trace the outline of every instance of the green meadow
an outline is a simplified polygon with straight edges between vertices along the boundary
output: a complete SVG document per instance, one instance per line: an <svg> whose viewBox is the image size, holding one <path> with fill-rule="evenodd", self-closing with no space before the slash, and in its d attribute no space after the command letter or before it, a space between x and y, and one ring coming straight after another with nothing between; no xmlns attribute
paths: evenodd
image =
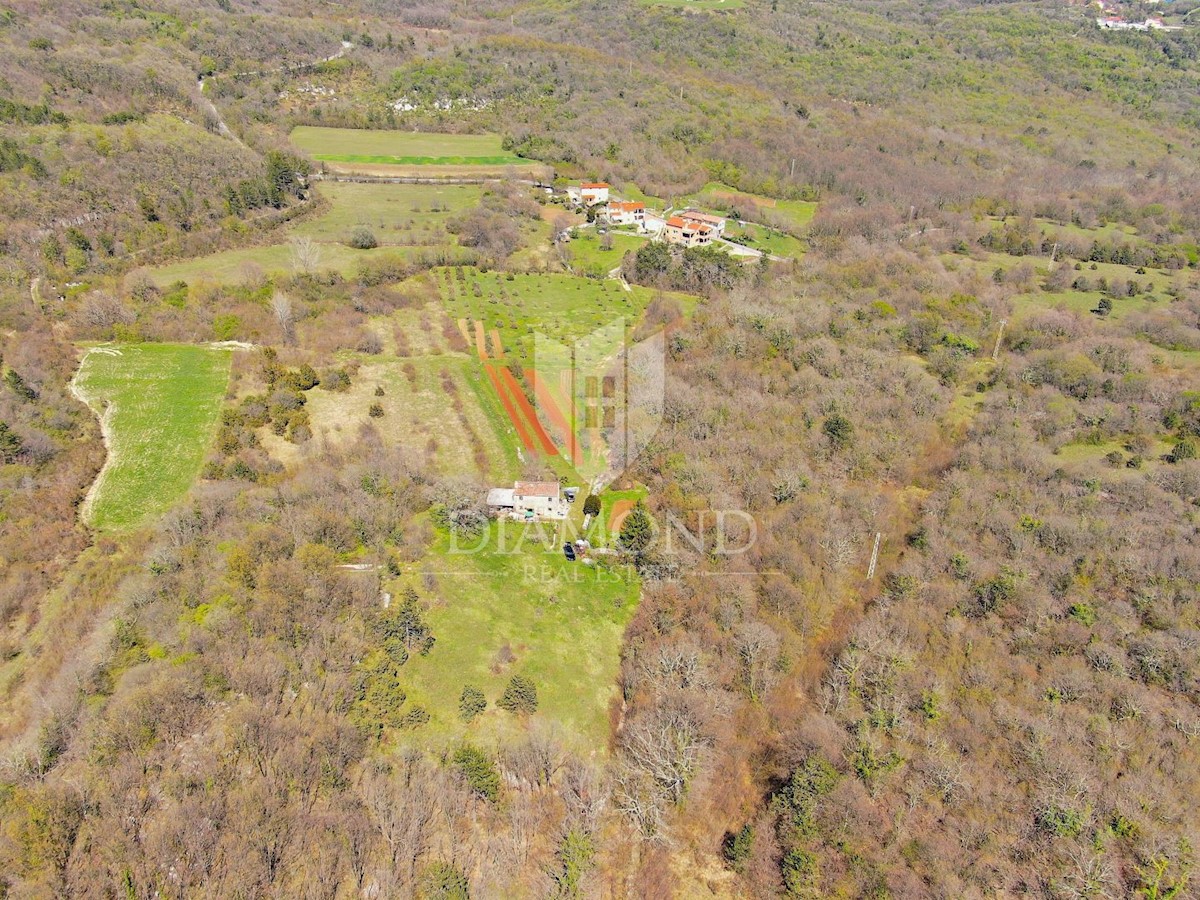
<svg viewBox="0 0 1200 900"><path fill-rule="evenodd" d="M196 479L215 434L230 371L230 351L191 345L165 344L134 344L88 350L74 381L75 388L105 424L109 456L83 512L85 521L99 530L118 531L144 525L182 499Z"/></svg>
<svg viewBox="0 0 1200 900"><path fill-rule="evenodd" d="M609 737L609 706L618 699L617 678L622 637L639 599L637 576L624 569L605 570L564 559L560 546L566 538L551 524L533 525L505 521L492 523L482 538L464 540L457 550L443 534L420 567L433 589L417 588L422 597L436 597L425 617L437 641L427 656L413 655L402 671L409 702L427 709L432 721L403 738L421 746L444 747L464 738L487 745L536 727L554 728L570 745L591 749L604 748ZM518 717L496 706L509 679L518 673L532 679L538 691L538 711L529 719ZM487 709L469 725L460 718L458 702L464 686L481 688L488 701ZM397 596L406 580L402 578L392 589Z"/></svg>
<svg viewBox="0 0 1200 900"><path fill-rule="evenodd" d="M468 135L301 126L291 133L292 143L318 161L346 162L382 165L518 165L530 162L504 151L499 135Z"/></svg>
<svg viewBox="0 0 1200 900"><path fill-rule="evenodd" d="M364 261L410 257L420 251L458 246L455 238L446 230L448 220L477 205L485 189L480 185L439 185L371 184L325 181L316 186L325 208L316 215L288 224L282 240L272 244L228 250L158 266L150 270L151 277L161 288L179 281L189 282L238 283L252 277L294 273L300 265L295 240L308 239L315 245L314 267L352 277ZM347 245L354 231L361 226L371 231L380 246L362 251Z"/></svg>

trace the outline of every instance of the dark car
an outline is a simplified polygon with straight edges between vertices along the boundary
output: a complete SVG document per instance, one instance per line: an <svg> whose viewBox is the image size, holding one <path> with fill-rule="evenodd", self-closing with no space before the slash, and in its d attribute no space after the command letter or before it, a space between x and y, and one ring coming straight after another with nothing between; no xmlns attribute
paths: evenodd
<svg viewBox="0 0 1200 900"><path fill-rule="evenodd" d="M563 545L563 550L565 558L569 561L576 561L576 551L573 545L569 543Z"/></svg>

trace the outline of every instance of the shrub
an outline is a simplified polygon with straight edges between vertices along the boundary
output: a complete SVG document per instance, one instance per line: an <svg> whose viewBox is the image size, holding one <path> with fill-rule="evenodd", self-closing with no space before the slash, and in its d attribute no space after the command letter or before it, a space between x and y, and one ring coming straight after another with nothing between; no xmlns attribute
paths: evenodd
<svg viewBox="0 0 1200 900"><path fill-rule="evenodd" d="M510 680L503 695L497 705L514 714L528 715L536 712L538 705L538 699L536 685L529 679L521 675L514 675Z"/></svg>
<svg viewBox="0 0 1200 900"><path fill-rule="evenodd" d="M1097 614L1094 608L1090 604L1080 602L1072 605L1068 610L1068 614L1082 624L1089 627L1097 621Z"/></svg>
<svg viewBox="0 0 1200 900"><path fill-rule="evenodd" d="M495 801L499 795L501 784L499 772L489 757L481 749L469 744L465 744L453 753L452 763L472 791L479 796L490 801Z"/></svg>
<svg viewBox="0 0 1200 900"><path fill-rule="evenodd" d="M414 706L401 716L398 725L402 728L416 728L429 722L431 718L430 714L424 707L418 706Z"/></svg>
<svg viewBox="0 0 1200 900"><path fill-rule="evenodd" d="M750 824L746 824L736 833L727 833L724 842L723 851L726 862L736 871L741 871L745 862L749 857L753 849L754 831Z"/></svg>
<svg viewBox="0 0 1200 900"><path fill-rule="evenodd" d="M1196 443L1191 438L1185 438L1177 443L1171 453L1169 459L1173 462L1197 458L1198 454Z"/></svg>
<svg viewBox="0 0 1200 900"><path fill-rule="evenodd" d="M622 524L618 540L620 547L630 553L641 554L647 549L653 537L651 520L642 501L638 500L634 508L626 516Z"/></svg>
<svg viewBox="0 0 1200 900"><path fill-rule="evenodd" d="M1035 824L1040 831L1059 837L1073 838L1079 835L1083 829L1084 821L1082 813L1053 804L1049 804L1038 811L1035 818Z"/></svg>
<svg viewBox="0 0 1200 900"><path fill-rule="evenodd" d="M460 696L459 705L460 717L466 722L470 722L485 710L487 703L484 693L478 688L468 685L463 690Z"/></svg>
<svg viewBox="0 0 1200 900"><path fill-rule="evenodd" d="M590 494L585 500L583 506L583 514L588 515L595 516L600 514L601 510L601 501L598 495Z"/></svg>
<svg viewBox="0 0 1200 900"><path fill-rule="evenodd" d="M370 229L365 226L360 226L355 228L351 235L348 243L352 248L360 250L367 250L377 248L379 244L377 237Z"/></svg>
<svg viewBox="0 0 1200 900"><path fill-rule="evenodd" d="M371 404L368 410L368 415L373 418L380 418L384 416L384 409L382 405L376 402Z"/></svg>
<svg viewBox="0 0 1200 900"><path fill-rule="evenodd" d="M452 864L445 862L438 862L431 865L422 875L420 896L426 900L469 900L469 882L465 874Z"/></svg>
<svg viewBox="0 0 1200 900"><path fill-rule="evenodd" d="M828 416L822 426L822 430L835 450L840 451L849 447L853 439L853 425L847 418L836 412Z"/></svg>
<svg viewBox="0 0 1200 900"><path fill-rule="evenodd" d="M20 437L5 423L0 420L0 462L11 463L15 462L23 447Z"/></svg>

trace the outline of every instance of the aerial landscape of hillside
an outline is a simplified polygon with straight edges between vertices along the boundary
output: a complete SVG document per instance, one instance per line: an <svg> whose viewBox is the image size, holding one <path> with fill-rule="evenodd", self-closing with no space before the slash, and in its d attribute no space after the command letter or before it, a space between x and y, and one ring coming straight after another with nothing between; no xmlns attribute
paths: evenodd
<svg viewBox="0 0 1200 900"><path fill-rule="evenodd" d="M0 898L50 898L1199 898L1200 882L1200 0L861 0L0 0Z"/></svg>

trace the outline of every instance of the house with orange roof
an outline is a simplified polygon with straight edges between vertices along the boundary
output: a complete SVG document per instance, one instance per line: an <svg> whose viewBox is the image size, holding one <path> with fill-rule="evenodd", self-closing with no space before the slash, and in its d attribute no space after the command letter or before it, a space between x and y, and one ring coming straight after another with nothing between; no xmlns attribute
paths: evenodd
<svg viewBox="0 0 1200 900"><path fill-rule="evenodd" d="M639 202L609 201L603 212L605 220L612 226L634 225L641 229L645 228L646 214L646 208L644 203Z"/></svg>
<svg viewBox="0 0 1200 900"><path fill-rule="evenodd" d="M704 213L698 210L689 208L679 213L679 217L687 221L708 226L713 229L715 236L719 237L723 235L725 228L726 220L722 217Z"/></svg>
<svg viewBox="0 0 1200 900"><path fill-rule="evenodd" d="M714 230L711 225L686 219L680 215L675 215L667 219L663 228L662 235L666 242L685 247L691 247L702 246L710 244L714 235Z"/></svg>
<svg viewBox="0 0 1200 900"><path fill-rule="evenodd" d="M568 196L573 203L588 206L592 206L608 202L611 185L604 182L586 182L576 186L572 185L567 188Z"/></svg>

